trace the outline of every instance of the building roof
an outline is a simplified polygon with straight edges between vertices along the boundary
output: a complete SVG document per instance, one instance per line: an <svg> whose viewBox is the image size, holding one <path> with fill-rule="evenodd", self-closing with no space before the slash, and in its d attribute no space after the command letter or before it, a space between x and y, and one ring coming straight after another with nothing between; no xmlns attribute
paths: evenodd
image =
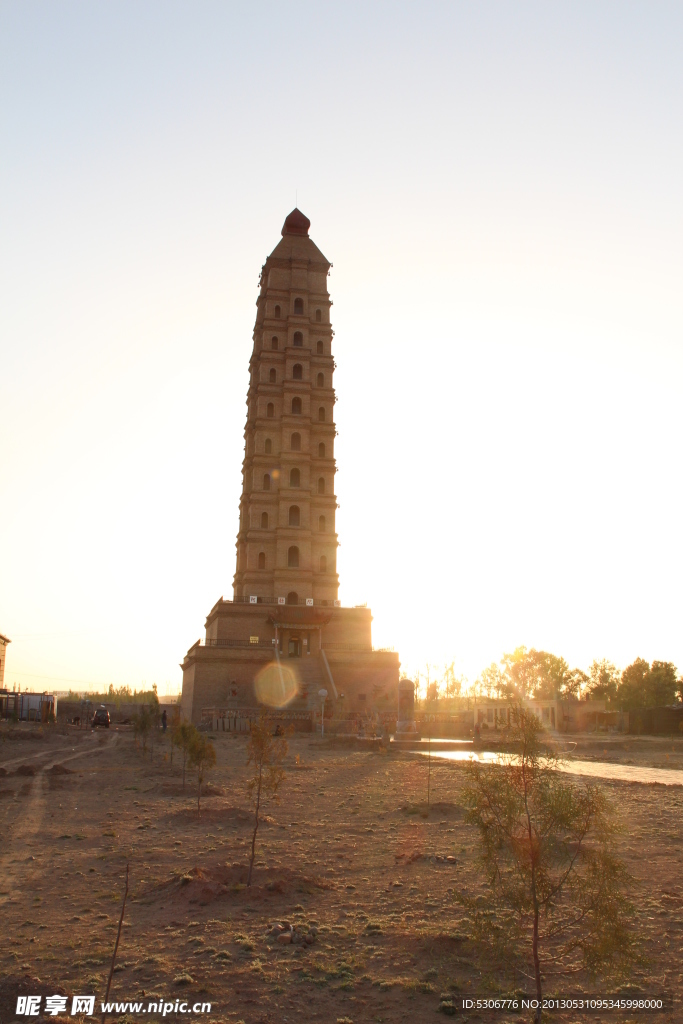
<svg viewBox="0 0 683 1024"><path fill-rule="evenodd" d="M11 641L9 638L1 634L0 635L0 643L4 644L5 645L9 644Z"/></svg>

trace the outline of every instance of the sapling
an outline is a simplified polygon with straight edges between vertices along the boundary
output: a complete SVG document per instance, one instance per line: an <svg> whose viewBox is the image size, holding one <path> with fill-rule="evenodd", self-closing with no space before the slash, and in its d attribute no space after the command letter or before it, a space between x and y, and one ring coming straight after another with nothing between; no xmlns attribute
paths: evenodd
<svg viewBox="0 0 683 1024"><path fill-rule="evenodd" d="M254 812L254 822L247 884L248 888L251 884L262 800L268 797L279 804L279 789L285 778L283 763L288 751L288 745L284 736L274 736L272 732L272 724L262 716L251 723L251 731L247 746L247 765L253 767L253 773L248 781L247 786Z"/></svg>
<svg viewBox="0 0 683 1024"><path fill-rule="evenodd" d="M557 756L541 750L539 739L541 726L534 713L518 706L513 715L511 735L513 753L502 755L502 764L488 765L473 761L465 768L467 781L463 794L467 820L479 830L482 850L481 860L490 889L484 910L462 894L459 898L472 914L474 935L498 947L508 964L517 966L523 975L528 964L539 1004L535 1019L540 1022L544 979L571 975L585 970L590 976L626 968L636 960L635 937L627 922L631 909L625 895L629 877L614 852L615 827L602 789L590 783L576 785L561 771Z"/></svg>
<svg viewBox="0 0 683 1024"><path fill-rule="evenodd" d="M215 765L216 757L214 745L207 737L196 730L189 747L188 763L191 768L197 768L197 794L198 814L200 814L200 804L201 786L208 770Z"/></svg>

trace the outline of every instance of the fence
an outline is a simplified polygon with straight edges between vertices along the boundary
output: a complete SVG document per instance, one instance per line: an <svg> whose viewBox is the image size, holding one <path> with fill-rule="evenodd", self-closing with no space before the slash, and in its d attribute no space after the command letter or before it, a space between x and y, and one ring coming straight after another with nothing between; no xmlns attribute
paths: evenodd
<svg viewBox="0 0 683 1024"><path fill-rule="evenodd" d="M201 710L201 724L213 731L237 734L251 732L251 722L262 717L259 709L243 709L235 710L209 707ZM305 711L297 712L277 711L271 710L263 716L272 724L274 728L280 725L285 729L291 727L297 732L311 732L313 727L313 717L311 712Z"/></svg>
<svg viewBox="0 0 683 1024"><path fill-rule="evenodd" d="M248 649L273 649L275 645L275 638L268 639L254 637L247 639L225 639L217 638L200 640L197 646L210 647L218 647ZM374 648L371 644L335 642L331 643L323 642L323 649L330 652L355 652L368 653L372 652L395 653L395 649L391 647ZM302 625L302 629L307 628Z"/></svg>

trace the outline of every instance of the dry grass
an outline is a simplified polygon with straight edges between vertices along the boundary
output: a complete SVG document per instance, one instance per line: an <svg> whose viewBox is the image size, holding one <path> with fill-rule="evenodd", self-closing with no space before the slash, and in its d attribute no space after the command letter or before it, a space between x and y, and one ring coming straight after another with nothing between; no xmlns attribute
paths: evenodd
<svg viewBox="0 0 683 1024"><path fill-rule="evenodd" d="M216 766L198 818L192 782L183 794L179 770L163 759L169 748L155 745L155 764L141 758L129 733L112 732L106 740L62 737L39 746L63 747L64 772L38 771L32 776L14 774L16 764L1 779L0 833L3 837L2 919L11 940L0 951L0 1020L8 1019L19 991L94 991L102 998L115 935L126 860L131 863L131 893L111 992L114 999L190 994L214 1003L216 1021L384 1021L440 1019L461 995L507 993L521 985L469 944L467 918L452 897L456 887L480 892L475 835L463 822L459 804L460 768L432 761L432 806L426 808L426 766L422 761L354 751L333 751L294 739L280 807L266 806L251 889L246 888L250 823L245 793L245 740L219 735ZM625 827L621 851L636 880L637 927L650 964L631 980L646 992L663 985L682 995L683 789L606 783ZM302 933L318 928L314 943L280 944L269 929L276 920ZM7 743L0 754L5 763L27 755L27 744ZM674 1021L681 1005L657 1019ZM64 758L92 748L97 751L70 761ZM557 1013L556 1022L581 1019Z"/></svg>

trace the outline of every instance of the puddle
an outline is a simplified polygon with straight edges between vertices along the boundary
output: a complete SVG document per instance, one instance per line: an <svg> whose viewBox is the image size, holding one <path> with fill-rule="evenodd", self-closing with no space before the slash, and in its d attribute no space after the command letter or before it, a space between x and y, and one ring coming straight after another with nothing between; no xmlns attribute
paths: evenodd
<svg viewBox="0 0 683 1024"><path fill-rule="evenodd" d="M649 784L656 783L667 785L683 785L683 770L644 767L596 761L585 761L566 758L559 761L559 769L569 774L614 780ZM431 756L435 758L456 761L474 760L489 764L503 763L505 755L495 752L464 750L450 750L432 751ZM428 756L428 751L420 749L417 753L421 756Z"/></svg>

